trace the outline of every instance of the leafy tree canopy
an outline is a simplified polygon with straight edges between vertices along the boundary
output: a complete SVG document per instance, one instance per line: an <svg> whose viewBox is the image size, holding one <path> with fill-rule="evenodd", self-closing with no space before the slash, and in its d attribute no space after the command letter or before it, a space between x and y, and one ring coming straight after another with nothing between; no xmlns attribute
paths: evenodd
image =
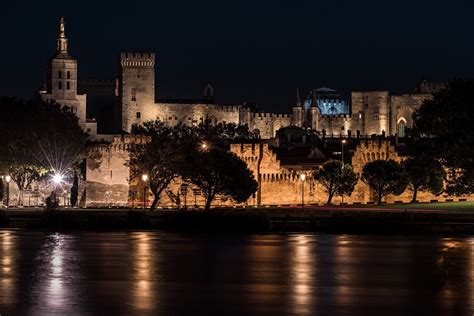
<svg viewBox="0 0 474 316"><path fill-rule="evenodd" d="M415 156L427 157L440 162L448 169L447 186L446 190L449 194L460 195L474 193L474 80L463 80L459 79L450 82L447 88L435 95L433 99L425 102L413 115L414 125L411 132L412 140L412 151Z"/></svg>
<svg viewBox="0 0 474 316"><path fill-rule="evenodd" d="M348 164L343 165L341 161L332 160L327 162L319 169L315 171L313 177L323 186L324 190L328 193L328 197L327 204L331 204L332 199L334 195L351 195L353 191L358 179L357 175L353 172L352 167Z"/></svg>
<svg viewBox="0 0 474 316"><path fill-rule="evenodd" d="M406 189L407 183L404 166L392 160L376 160L366 164L363 168L362 177L362 181L375 191L377 202L380 205L384 197L390 194L399 195Z"/></svg>

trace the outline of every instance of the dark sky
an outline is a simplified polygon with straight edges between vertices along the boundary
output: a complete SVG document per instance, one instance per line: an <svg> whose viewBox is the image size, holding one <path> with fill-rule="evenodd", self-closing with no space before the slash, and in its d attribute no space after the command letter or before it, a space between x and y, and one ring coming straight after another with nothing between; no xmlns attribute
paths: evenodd
<svg viewBox="0 0 474 316"><path fill-rule="evenodd" d="M0 4L0 26L2 38L0 65L0 95L13 95L28 97L42 82L48 59L54 53L59 17L65 15L71 54L79 60L79 78L95 78L116 76L118 71L118 56L120 51L149 51L157 53L157 95L164 98L182 98L199 97L205 84L210 83L214 85L217 101L224 103L256 102L266 109L279 112L288 112L293 103L296 86L306 95L309 88L325 86L342 91L369 89L388 89L396 92L411 90L422 77L434 80L445 80L455 77L471 77L474 72L474 49L473 32L474 0L414 0L382 1L331 0L323 1L288 0L152 1L95 1L17 1Z"/></svg>

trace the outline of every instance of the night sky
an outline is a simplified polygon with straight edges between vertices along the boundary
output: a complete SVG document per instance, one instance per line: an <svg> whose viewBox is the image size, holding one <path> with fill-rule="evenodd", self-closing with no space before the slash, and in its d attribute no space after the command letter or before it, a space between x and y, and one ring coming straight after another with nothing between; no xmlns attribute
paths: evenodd
<svg viewBox="0 0 474 316"><path fill-rule="evenodd" d="M0 95L32 96L33 91L41 85L48 60L54 54L59 20L64 15L71 54L79 60L79 78L117 77L119 51L148 51L157 53L157 97L162 98L199 98L206 83L214 85L217 101L223 103L255 102L268 111L289 112L294 100L296 87L300 88L304 97L310 88L326 86L345 92L352 90L386 89L396 92L411 91L422 77L433 80L447 80L454 77L471 77L474 72L474 49L473 32L474 1L450 0L348 1L342 0L312 1L296 0L250 1L246 0L234 1L95 1L18 1L1 4L0 25L2 39L0 64Z"/></svg>

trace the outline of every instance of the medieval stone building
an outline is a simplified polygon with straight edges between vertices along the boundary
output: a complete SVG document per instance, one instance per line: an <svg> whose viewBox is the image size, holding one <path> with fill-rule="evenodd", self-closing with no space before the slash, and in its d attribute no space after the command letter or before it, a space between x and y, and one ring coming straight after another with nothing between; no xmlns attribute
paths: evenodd
<svg viewBox="0 0 474 316"><path fill-rule="evenodd" d="M259 144L232 144L231 151L245 161L259 184L257 193L242 205L248 206L300 204L302 196L308 204L323 204L327 197L316 180L311 177L311 171L330 159L337 159L346 149L340 150L340 137L348 140L346 162L352 163L355 173L360 173L367 162L379 159L389 159L400 160L394 140L405 136L405 129L413 124L411 114L445 85L423 81L414 92L397 95L392 94L388 91L354 91L346 98L336 91L328 88L312 89L302 103L298 90L291 113L283 114L256 111L244 104L219 104L214 102L214 89L210 86L205 87L203 97L197 100L164 100L156 97L155 84L155 70L156 62L154 53L121 53L120 58L120 77L116 79L98 80L79 80L77 62L69 53L64 20L61 19L56 52L50 63L47 86L39 92L42 98L71 108L79 118L79 124L95 140L104 140L89 150L84 180L81 186L81 201L85 206L107 205L128 206L137 205L141 202L144 183L131 179L127 164L129 144L144 140L128 134L134 124L140 124L148 120L160 120L171 127L180 123L197 126L200 122L246 124L252 130L258 130L262 139ZM373 201L373 194L360 180L353 194L344 201L351 203L365 203ZM178 179L168 189L160 201L160 206L175 206L181 183ZM203 205L203 199L198 190L191 190L188 200L192 204ZM396 200L409 201L411 193L407 192L398 197L389 197L387 201L392 202ZM447 199L421 193L418 198L425 201ZM307 181L303 184L298 176L301 172L307 174ZM220 200L218 204L233 205L231 201ZM99 135L94 115L99 117ZM284 147L291 143L291 150Z"/></svg>

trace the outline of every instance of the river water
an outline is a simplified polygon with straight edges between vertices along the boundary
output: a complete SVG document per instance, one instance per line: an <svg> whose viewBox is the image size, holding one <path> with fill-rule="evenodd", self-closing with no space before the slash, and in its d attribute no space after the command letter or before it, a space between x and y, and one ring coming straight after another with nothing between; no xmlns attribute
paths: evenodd
<svg viewBox="0 0 474 316"><path fill-rule="evenodd" d="M51 233L0 230L0 315L7 315L205 315L474 315L474 237L405 236L281 234L260 235L188 234L149 232Z"/></svg>

